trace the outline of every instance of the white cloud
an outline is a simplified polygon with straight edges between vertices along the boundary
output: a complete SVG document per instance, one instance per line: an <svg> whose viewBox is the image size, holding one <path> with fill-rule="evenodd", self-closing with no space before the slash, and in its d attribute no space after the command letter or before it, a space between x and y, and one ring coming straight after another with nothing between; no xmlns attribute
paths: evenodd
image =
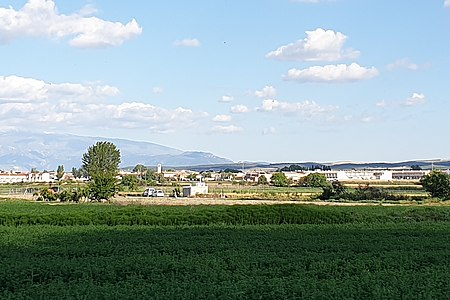
<svg viewBox="0 0 450 300"><path fill-rule="evenodd" d="M228 115L216 115L213 119L214 122L228 122L232 120L232 117Z"/></svg>
<svg viewBox="0 0 450 300"><path fill-rule="evenodd" d="M409 106L414 106L416 105L425 103L426 99L425 95L421 93L413 93L412 96L407 99L404 103L404 105Z"/></svg>
<svg viewBox="0 0 450 300"><path fill-rule="evenodd" d="M162 94L164 91L165 90L161 87L153 87L152 89L152 93L155 94Z"/></svg>
<svg viewBox="0 0 450 300"><path fill-rule="evenodd" d="M349 65L341 64L337 65L315 66L310 67L306 69L290 69L284 79L300 82L332 83L352 82L367 79L371 79L379 74L378 70L374 67L369 68L363 67L355 63Z"/></svg>
<svg viewBox="0 0 450 300"><path fill-rule="evenodd" d="M195 38L191 39L176 40L174 43L174 46L183 47L199 47L201 44L199 40Z"/></svg>
<svg viewBox="0 0 450 300"><path fill-rule="evenodd" d="M17 102L26 102L39 100L56 99L76 99L81 100L91 98L99 98L115 96L119 94L119 88L107 85L68 83L61 83L57 84L44 82L44 81L31 78L28 78L12 75L10 76L0 76L0 101Z"/></svg>
<svg viewBox="0 0 450 300"><path fill-rule="evenodd" d="M262 105L258 109L258 111L265 112L277 112L290 115L301 115L309 118L318 115L332 112L337 110L339 108L333 106L323 107L319 105L314 101L307 101L291 103L292 102L282 102L282 101L266 99L262 101Z"/></svg>
<svg viewBox="0 0 450 300"><path fill-rule="evenodd" d="M71 46L82 48L99 48L111 46L118 46L122 44L127 40L142 34L142 29L134 18L126 24L108 21L95 17L87 17L85 16L96 12L95 8L86 5L80 12L69 15L59 14L55 2L51 0L29 0L19 11L11 7L7 8L0 8L0 42L7 42L22 37L47 37L57 39L69 38Z"/></svg>
<svg viewBox="0 0 450 300"><path fill-rule="evenodd" d="M359 56L359 52L351 49L342 49L348 37L344 35L344 34L330 30L325 30L321 28L318 28L313 31L306 31L307 36L304 40L299 40L294 43L282 46L266 55L266 58L291 61L336 61L346 59L355 58Z"/></svg>
<svg viewBox="0 0 450 300"><path fill-rule="evenodd" d="M226 126L214 126L212 129L213 132L217 133L221 133L230 134L243 132L243 128L233 125L230 125Z"/></svg>
<svg viewBox="0 0 450 300"><path fill-rule="evenodd" d="M444 5L444 7L450 7L450 0L445 0Z"/></svg>
<svg viewBox="0 0 450 300"><path fill-rule="evenodd" d="M277 93L276 89L272 86L265 86L262 90L254 92L254 95L259 98L263 98L267 99L268 98L272 98L276 97Z"/></svg>
<svg viewBox="0 0 450 300"><path fill-rule="evenodd" d="M184 130L195 127L209 115L205 112L196 112L188 108L179 107L174 109L160 107L146 103L138 102L111 103L104 99L119 94L118 88L108 85L69 83L53 84L40 80L15 76L0 76L0 127L8 126L25 130L32 126L35 130L61 129L68 131L81 129L89 133L93 128L110 130L131 128L153 133L160 133Z"/></svg>
<svg viewBox="0 0 450 300"><path fill-rule="evenodd" d="M412 62L407 58L402 58L387 66L387 69L390 71L397 69L406 69L414 71L418 70L420 67L420 66Z"/></svg>
<svg viewBox="0 0 450 300"><path fill-rule="evenodd" d="M376 103L375 104L376 107L383 108L387 106L387 104L385 100L382 100Z"/></svg>
<svg viewBox="0 0 450 300"><path fill-rule="evenodd" d="M83 7L83 8L78 11L78 15L86 17L87 16L91 16L96 14L97 12L98 14L98 9L92 4L88 4Z"/></svg>
<svg viewBox="0 0 450 300"><path fill-rule="evenodd" d="M262 134L265 135L273 135L277 133L277 130L273 127L269 127L264 129L263 130Z"/></svg>
<svg viewBox="0 0 450 300"><path fill-rule="evenodd" d="M64 128L65 132L71 129L83 129L90 132L93 128L110 130L119 129L130 129L143 130L149 133L165 133L189 129L197 126L200 120L208 116L203 112L195 112L190 109L184 108L169 109L140 102L128 102L117 104L97 103L94 101L90 103L82 103L75 101L67 100L69 101L54 101L19 103L0 103L0 126L6 125L19 127L25 130L31 126L36 129L41 128Z"/></svg>
<svg viewBox="0 0 450 300"><path fill-rule="evenodd" d="M246 113L250 111L248 107L244 105L240 104L238 105L232 106L230 110L233 113Z"/></svg>
<svg viewBox="0 0 450 300"><path fill-rule="evenodd" d="M230 95L226 95L222 96L221 100L219 100L219 102L228 103L233 101L234 99L234 97Z"/></svg>

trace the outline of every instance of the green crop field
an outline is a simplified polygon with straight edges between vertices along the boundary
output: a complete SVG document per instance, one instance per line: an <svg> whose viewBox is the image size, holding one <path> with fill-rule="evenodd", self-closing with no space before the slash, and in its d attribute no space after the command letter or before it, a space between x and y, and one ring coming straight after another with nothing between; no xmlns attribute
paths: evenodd
<svg viewBox="0 0 450 300"><path fill-rule="evenodd" d="M450 292L450 208L445 206L431 207L422 206L368 207L320 207L311 205L166 207L98 205L53 205L38 203L3 201L0 206L0 299L447 299Z"/></svg>

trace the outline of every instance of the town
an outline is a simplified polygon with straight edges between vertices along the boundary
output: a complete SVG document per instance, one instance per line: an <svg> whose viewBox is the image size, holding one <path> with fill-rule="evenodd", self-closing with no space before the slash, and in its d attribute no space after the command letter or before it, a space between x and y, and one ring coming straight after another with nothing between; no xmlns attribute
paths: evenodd
<svg viewBox="0 0 450 300"><path fill-rule="evenodd" d="M300 183L302 179L310 174L315 173L324 175L328 181L359 181L363 182L368 181L418 181L424 176L430 173L431 170L395 169L387 170L376 169L366 170L325 170L319 169L311 170L285 171L277 169L247 169L243 170L231 169L226 169L222 171L209 171L175 170L173 169L163 170L162 165L159 165L154 168L154 173L165 182L178 182L195 181L212 182L229 181L252 183L257 183L262 180L260 178L265 177L266 181L270 182L274 173L282 172L293 186ZM61 178L58 178L57 171L34 171L26 172L6 171L0 170L0 184L11 183L48 183L60 181L86 181L87 177L79 177L72 172L65 172ZM125 176L130 176L141 177L146 175L141 171L119 170L119 179ZM146 171L153 169L144 167ZM449 169L445 171L449 174Z"/></svg>

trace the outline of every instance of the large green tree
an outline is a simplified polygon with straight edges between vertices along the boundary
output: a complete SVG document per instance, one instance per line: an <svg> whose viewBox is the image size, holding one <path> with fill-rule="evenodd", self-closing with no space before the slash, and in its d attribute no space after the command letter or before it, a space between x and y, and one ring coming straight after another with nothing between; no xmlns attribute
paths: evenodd
<svg viewBox="0 0 450 300"><path fill-rule="evenodd" d="M310 187L324 187L328 186L328 183L325 175L324 174L316 173L311 173L302 179L301 183L305 186Z"/></svg>
<svg viewBox="0 0 450 300"><path fill-rule="evenodd" d="M450 176L447 174L437 170L431 172L423 177L420 182L426 191L430 193L432 197L441 198L449 198L450 194Z"/></svg>
<svg viewBox="0 0 450 300"><path fill-rule="evenodd" d="M115 195L117 188L117 177L121 160L120 151L113 143L104 141L105 142L98 142L94 145L88 148L88 151L82 156L82 169L84 169L90 179L89 187L90 193L90 198L97 201L104 200L108 200Z"/></svg>
<svg viewBox="0 0 450 300"><path fill-rule="evenodd" d="M274 173L271 178L271 181L274 186L280 187L284 187L288 186L289 181L285 174L282 172L276 172L278 173Z"/></svg>

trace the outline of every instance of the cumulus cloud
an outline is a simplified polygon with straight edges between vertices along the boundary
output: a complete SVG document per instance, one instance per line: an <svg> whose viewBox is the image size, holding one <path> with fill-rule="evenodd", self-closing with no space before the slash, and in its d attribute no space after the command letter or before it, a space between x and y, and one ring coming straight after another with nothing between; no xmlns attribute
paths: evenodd
<svg viewBox="0 0 450 300"><path fill-rule="evenodd" d="M262 90L256 91L254 93L255 96L259 98L272 98L276 97L277 93L276 89L272 86L265 86Z"/></svg>
<svg viewBox="0 0 450 300"><path fill-rule="evenodd" d="M12 76L0 76L0 102L27 102L39 100L58 99L77 99L79 100L93 98L99 98L115 96L119 94L119 89L116 87L107 85L68 83L48 83L42 80L11 75Z"/></svg>
<svg viewBox="0 0 450 300"><path fill-rule="evenodd" d="M340 32L336 32L332 30L325 30L321 28L318 28L313 31L306 31L307 37L290 44L282 46L266 55L266 58L290 61L336 61L346 59L352 59L359 56L359 52L352 49L342 49L348 37Z"/></svg>
<svg viewBox="0 0 450 300"><path fill-rule="evenodd" d="M217 133L221 133L230 134L243 132L243 128L233 125L230 125L226 126L214 126L212 129L213 132Z"/></svg>
<svg viewBox="0 0 450 300"><path fill-rule="evenodd" d="M306 69L290 69L284 77L285 80L296 81L301 83L305 82L328 83L335 83L352 82L366 79L370 79L378 75L379 71L374 67L367 68L363 67L356 63L353 63L349 65L341 64L337 65L315 66L310 67Z"/></svg>
<svg viewBox="0 0 450 300"><path fill-rule="evenodd" d="M177 40L174 42L174 46L181 47L199 47L201 44L199 40L195 38L191 39L187 39Z"/></svg>
<svg viewBox="0 0 450 300"><path fill-rule="evenodd" d="M219 102L228 103L233 101L234 99L234 97L230 95L224 95L219 101Z"/></svg>
<svg viewBox="0 0 450 300"><path fill-rule="evenodd" d="M450 0L445 0L444 5L444 7L450 7Z"/></svg>
<svg viewBox="0 0 450 300"><path fill-rule="evenodd" d="M128 102L117 104L98 103L94 102L86 104L68 100L69 101L54 101L19 103L0 103L0 125L7 125L27 128L31 124L36 128L46 128L50 127L61 128L63 125L66 131L71 128L90 130L93 128L100 129L140 129L150 133L167 133L179 130L185 130L197 126L199 121L208 115L203 112L195 112L190 109L180 107L175 109L169 109L140 102Z"/></svg>
<svg viewBox="0 0 450 300"><path fill-rule="evenodd" d="M425 95L421 93L413 93L412 96L405 100L404 105L409 106L413 106L425 103L426 99Z"/></svg>
<svg viewBox="0 0 450 300"><path fill-rule="evenodd" d="M246 113L250 111L250 110L247 106L240 104L238 105L232 106L230 109L231 112L234 113Z"/></svg>
<svg viewBox="0 0 450 300"><path fill-rule="evenodd" d="M301 115L309 118L318 115L335 111L339 108L334 106L323 107L318 104L314 101L307 101L291 103L292 102L286 102L275 100L266 99L262 101L262 105L257 110L261 112L278 112L283 114L294 115Z"/></svg>
<svg viewBox="0 0 450 300"><path fill-rule="evenodd" d="M134 18L126 24L104 20L96 17L87 17L86 15L92 14L96 11L93 7L85 6L80 12L69 15L60 14L57 9L55 2L51 0L29 0L19 11L11 7L7 8L0 8L0 42L4 43L22 37L45 37L57 39L69 38L69 44L74 47L83 48L101 48L111 46L118 46L122 44L126 41L141 34L143 30Z"/></svg>
<svg viewBox="0 0 450 300"><path fill-rule="evenodd" d="M216 115L213 119L214 122L228 122L232 120L232 117L228 115Z"/></svg>
<svg viewBox="0 0 450 300"><path fill-rule="evenodd" d="M412 62L407 58L402 58L387 66L387 69L390 71L397 69L406 69L414 71L418 70L420 67L420 66Z"/></svg>
<svg viewBox="0 0 450 300"><path fill-rule="evenodd" d="M108 85L69 83L61 83L55 84L36 79L13 76L2 77L0 79L0 127L9 126L26 129L32 126L36 129L63 128L67 131L71 129L89 131L93 128L110 130L119 129L135 129L153 133L163 133L189 129L195 127L209 115L205 112L197 112L188 108L180 107L172 109L157 106L147 103L135 102L112 103L107 99L112 96L116 96L119 92L118 88Z"/></svg>

